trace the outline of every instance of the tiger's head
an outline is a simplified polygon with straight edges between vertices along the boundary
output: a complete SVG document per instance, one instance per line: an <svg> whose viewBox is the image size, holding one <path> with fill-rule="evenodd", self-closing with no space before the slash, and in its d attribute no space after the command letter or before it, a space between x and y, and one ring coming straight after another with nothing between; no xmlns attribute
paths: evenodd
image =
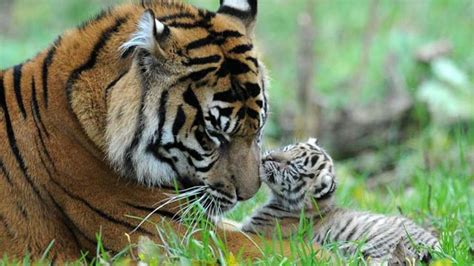
<svg viewBox="0 0 474 266"><path fill-rule="evenodd" d="M263 65L259 62L252 39L257 9L257 0L221 0L221 5L218 12L211 12L180 3L149 3L137 20L135 30L121 47L123 56L133 56L132 67L117 84L109 96L108 117L106 133L108 158L125 175L134 177L141 182L151 185L173 185L175 181L183 188L198 186L204 187L209 200L217 204L221 212L229 210L240 200L245 200L253 196L260 187L259 173L261 165L259 139L266 119L267 105L265 93L266 82Z"/></svg>
<svg viewBox="0 0 474 266"><path fill-rule="evenodd" d="M304 208L312 210L314 201L319 204L328 199L330 199L336 187L334 164L330 156L319 145L317 139L311 137L308 141L286 146L280 150L269 152L263 159L263 166L265 174L262 177L262 181L268 185L272 192L272 197L285 208L291 211L299 211Z"/></svg>

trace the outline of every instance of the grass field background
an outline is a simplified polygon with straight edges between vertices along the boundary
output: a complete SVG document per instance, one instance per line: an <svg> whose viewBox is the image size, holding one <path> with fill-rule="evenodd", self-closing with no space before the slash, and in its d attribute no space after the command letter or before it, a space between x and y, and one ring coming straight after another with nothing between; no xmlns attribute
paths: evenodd
<svg viewBox="0 0 474 266"><path fill-rule="evenodd" d="M474 265L473 243L474 229L474 114L443 123L425 102L417 101L415 110L409 114L416 127L401 141L383 143L361 168L359 159L350 158L336 161L338 181L337 200L341 206L389 214L402 214L438 232L444 252L435 255L433 265ZM470 0L449 0L387 1L378 2L378 26L366 67L366 75L356 101L361 104L377 101L385 92L383 69L387 54L393 54L399 60L398 71L403 74L408 92L415 98L424 80L438 78L443 85L447 83L433 66L420 65L413 56L417 48L433 41L448 40L453 47L446 60L455 72L448 72L448 77L461 76L463 99L446 102L446 98L433 100L440 105L445 105L455 113L461 104L474 105L473 75L474 71L474 2ZM325 97L327 105L337 109L352 101L345 86L339 84L358 69L363 46L363 37L373 1L317 0L315 4L316 54L315 90ZM256 36L263 60L269 69L271 80L270 98L272 109L272 118L266 130L266 147L282 146L281 131L278 117L284 114L286 106L296 105L296 58L298 47L297 24L298 16L306 6L306 0L262 0ZM46 47L63 31L91 17L106 6L122 2L118 0L77 0L73 1L55 0L13 0L10 25L0 33L0 68L5 68L28 59ZM156 254L151 247L141 255L151 264L164 263L190 265L213 263L212 252L191 241L183 244L170 241L171 259ZM297 261L279 257L275 249L266 249L267 256L258 263L269 265L301 263L307 265L314 264L313 254L297 254ZM256 205L265 201L266 192L263 188L254 199L244 203L228 216L234 220L243 220ZM374 174L379 162L385 160L385 154L390 154L389 158L392 168L389 174ZM223 264L247 263L246 259L225 252L219 256ZM214 10L217 8L217 0L193 0L188 2ZM123 257L110 257L98 247L98 258L119 263L127 263ZM346 262L357 266L362 262L356 256ZM325 139L319 140L324 147ZM210 232L208 238L214 240Z"/></svg>

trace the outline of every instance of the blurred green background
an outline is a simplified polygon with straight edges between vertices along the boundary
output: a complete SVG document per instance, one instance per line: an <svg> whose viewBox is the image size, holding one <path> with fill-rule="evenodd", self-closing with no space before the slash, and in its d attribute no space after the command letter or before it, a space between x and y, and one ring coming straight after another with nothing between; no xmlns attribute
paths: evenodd
<svg viewBox="0 0 474 266"><path fill-rule="evenodd" d="M472 262L474 226L472 214L474 183L474 0L357 0L261 0L256 37L262 60L268 68L271 82L270 94L271 118L266 128L265 147L271 148L315 135L335 158L339 185L337 193L341 205L391 213L401 212L414 219L434 226L438 232L442 232L443 246L454 262ZM48 46L57 35L91 17L104 7L126 1L116 0L0 0L0 68L5 68L26 60ZM231 218L242 219L256 203L265 200L261 192L257 197L232 214ZM193 4L213 10L217 10L218 0L188 0Z"/></svg>

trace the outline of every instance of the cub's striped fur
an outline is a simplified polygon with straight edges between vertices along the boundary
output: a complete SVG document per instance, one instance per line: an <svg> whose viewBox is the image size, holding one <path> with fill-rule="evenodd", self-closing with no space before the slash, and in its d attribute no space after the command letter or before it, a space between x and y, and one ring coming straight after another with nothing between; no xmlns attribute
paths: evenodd
<svg viewBox="0 0 474 266"><path fill-rule="evenodd" d="M259 188L260 149L258 144L267 111L265 74L253 45L253 29L257 12L257 0L221 0L219 11L213 12L170 0L150 0L134 4L125 4L103 12L94 19L64 34L50 47L25 63L0 72L0 218L0 257L5 251L10 257L21 257L28 252L35 258L40 257L53 239L55 244L49 254L54 259L62 260L78 258L83 250L93 257L96 247L96 233L101 232L104 247L113 252L119 251L128 243L125 233L132 231L139 222L125 215L143 217L154 210L154 204L166 198L175 183L182 188L196 187L210 214L219 215L233 207L238 201L252 197ZM248 256L259 256L258 249L242 234L228 232L228 249L236 253L243 247ZM171 203L157 211L150 219L156 223L166 217L177 232L183 232L180 223L171 221L177 210ZM141 235L153 237L156 231L151 225L145 224L131 235L133 242Z"/></svg>
<svg viewBox="0 0 474 266"><path fill-rule="evenodd" d="M387 216L383 215L337 208L334 204L331 197L335 187L335 179L333 163L328 154L320 147L315 139L311 139L306 142L288 146L280 151L271 152L263 159L265 174L262 179L269 187L272 193L270 201L255 212L242 226L243 231L258 233L262 233L267 236L275 234L275 225L280 224L283 236L288 237L296 233L302 216L309 219L313 226L313 241L320 244L337 243L342 253L347 255L354 254L358 249L360 244L364 244L360 249L364 257L369 258L374 262L405 263L406 259L429 260L428 250L439 250L440 246L436 237L407 218L395 216Z"/></svg>

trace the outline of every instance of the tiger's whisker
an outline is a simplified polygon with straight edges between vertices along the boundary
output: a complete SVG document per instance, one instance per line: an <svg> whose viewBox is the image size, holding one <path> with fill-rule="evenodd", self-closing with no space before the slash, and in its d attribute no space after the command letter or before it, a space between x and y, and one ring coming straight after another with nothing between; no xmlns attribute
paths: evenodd
<svg viewBox="0 0 474 266"><path fill-rule="evenodd" d="M146 216L144 218L130 233L131 234L137 231L147 220L159 210L165 206L172 203L183 199L188 198L197 194L203 189L205 189L203 187L199 187L194 190L175 196L177 197L172 197L168 199L166 199L167 201L156 208L152 211Z"/></svg>

